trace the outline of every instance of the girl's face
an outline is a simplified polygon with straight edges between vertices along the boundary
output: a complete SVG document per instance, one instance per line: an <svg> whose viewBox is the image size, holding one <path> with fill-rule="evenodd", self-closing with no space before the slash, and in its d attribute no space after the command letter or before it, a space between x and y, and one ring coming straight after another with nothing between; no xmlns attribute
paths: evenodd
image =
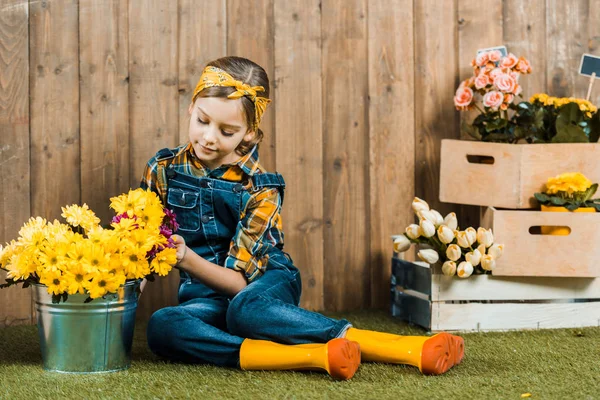
<svg viewBox="0 0 600 400"><path fill-rule="evenodd" d="M198 97L194 104L190 104L189 111L190 115L189 138L197 157L210 169L215 169L222 165L236 162L241 157L234 151L242 141L249 141L253 138L255 133L249 130L244 117L241 99L231 99L215 97Z"/></svg>

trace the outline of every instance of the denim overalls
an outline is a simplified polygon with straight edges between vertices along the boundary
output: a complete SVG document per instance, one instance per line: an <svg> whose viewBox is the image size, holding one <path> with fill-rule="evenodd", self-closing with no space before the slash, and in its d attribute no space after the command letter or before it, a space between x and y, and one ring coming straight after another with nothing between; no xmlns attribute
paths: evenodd
<svg viewBox="0 0 600 400"><path fill-rule="evenodd" d="M239 351L244 338L270 340L284 344L324 343L343 334L350 325L347 320L335 320L298 307L301 291L300 274L288 254L275 247L268 249L269 258L265 272L232 298L216 292L182 271L178 293L179 305L160 309L152 315L147 328L148 345L154 353L172 360L195 363L210 363L223 366L239 367ZM177 233L185 239L188 247L210 262L223 265L227 256L231 240L235 235L241 213L251 196L247 189L241 183L206 177L198 177L187 174L170 166L166 170L168 179L167 207L175 211L180 228ZM257 190L266 187L278 187L283 198L284 182L279 174L257 173L250 177L253 189Z"/></svg>

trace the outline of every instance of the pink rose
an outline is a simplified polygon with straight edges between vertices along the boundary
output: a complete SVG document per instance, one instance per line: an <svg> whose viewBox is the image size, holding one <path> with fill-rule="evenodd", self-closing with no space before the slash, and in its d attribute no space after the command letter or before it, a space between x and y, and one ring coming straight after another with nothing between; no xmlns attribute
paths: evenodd
<svg viewBox="0 0 600 400"><path fill-rule="evenodd" d="M489 57L488 52L481 52L476 56L475 63L477 66L482 67L484 66L490 61Z"/></svg>
<svg viewBox="0 0 600 400"><path fill-rule="evenodd" d="M458 110L464 109L462 110L467 109L471 103L473 99L473 91L470 87L462 86L457 89L454 99L454 104Z"/></svg>
<svg viewBox="0 0 600 400"><path fill-rule="evenodd" d="M500 60L502 56L502 53L498 50L493 50L489 52L488 51L488 55L489 61L494 62L494 63Z"/></svg>
<svg viewBox="0 0 600 400"><path fill-rule="evenodd" d="M518 59L514 54L510 53L506 56L507 57L502 58L500 65L503 68L512 68L517 64L519 60Z"/></svg>
<svg viewBox="0 0 600 400"><path fill-rule="evenodd" d="M489 78L487 74L483 73L480 73L475 80L474 84L476 89L482 89L486 87L487 85L491 83Z"/></svg>
<svg viewBox="0 0 600 400"><path fill-rule="evenodd" d="M514 95L512 94L504 94L504 103L505 103L509 104L513 102L514 98Z"/></svg>
<svg viewBox="0 0 600 400"><path fill-rule="evenodd" d="M498 75L494 81L494 86L499 90L506 93L513 93L517 85L517 83L509 74L503 73Z"/></svg>
<svg viewBox="0 0 600 400"><path fill-rule="evenodd" d="M485 107L490 108L494 110L497 110L503 102L504 98L504 97L502 93L497 91L491 91L487 93L486 93L483 98L483 103Z"/></svg>
<svg viewBox="0 0 600 400"><path fill-rule="evenodd" d="M468 87L470 88L474 86L474 82L475 78L473 77L471 77L465 80L460 83L459 88L464 87Z"/></svg>
<svg viewBox="0 0 600 400"><path fill-rule="evenodd" d="M520 75L519 73L514 71L510 71L509 74L517 83L519 80Z"/></svg>
<svg viewBox="0 0 600 400"><path fill-rule="evenodd" d="M522 91L522 86L517 84L515 88L513 93L515 94L513 95L520 95L520 94Z"/></svg>
<svg viewBox="0 0 600 400"><path fill-rule="evenodd" d="M516 66L517 71L518 71L523 74L527 74L531 73L531 67L529 61L522 57L520 57L518 62Z"/></svg>
<svg viewBox="0 0 600 400"><path fill-rule="evenodd" d="M491 72L490 70L489 76L492 84L493 83L494 83L498 76L502 74L503 74L501 68L494 68Z"/></svg>

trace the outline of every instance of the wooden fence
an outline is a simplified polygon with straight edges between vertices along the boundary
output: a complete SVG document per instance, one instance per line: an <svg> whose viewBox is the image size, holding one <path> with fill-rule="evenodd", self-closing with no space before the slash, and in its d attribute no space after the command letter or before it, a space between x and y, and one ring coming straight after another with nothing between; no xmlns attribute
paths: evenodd
<svg viewBox="0 0 600 400"><path fill-rule="evenodd" d="M187 105L205 62L228 54L248 57L262 65L270 75L274 103L267 112L262 127L266 134L261 150L262 164L285 175L288 186L283 214L287 248L302 271L304 286L302 305L311 309L343 310L388 306L391 236L413 220L409 205L414 195L424 198L443 213L456 210L464 224L477 222L472 208L439 203L438 194L440 139L460 137L460 115L454 110L452 98L459 81L471 75L470 62L479 48L505 44L511 52L530 58L535 72L521 80L526 97L543 90L555 95L586 95L587 79L576 74L581 53L597 53L600 42L600 0L122 0L0 0L0 243L16 238L20 226L32 215L59 219L61 205L85 202L106 222L111 216L107 199L138 185L145 162L157 149L182 143L187 137ZM0 291L0 326L32 322L33 310L29 291L13 288ZM141 300L139 316L146 319L154 309L176 303L177 273L148 286ZM600 89L594 89L592 100L598 104Z"/></svg>

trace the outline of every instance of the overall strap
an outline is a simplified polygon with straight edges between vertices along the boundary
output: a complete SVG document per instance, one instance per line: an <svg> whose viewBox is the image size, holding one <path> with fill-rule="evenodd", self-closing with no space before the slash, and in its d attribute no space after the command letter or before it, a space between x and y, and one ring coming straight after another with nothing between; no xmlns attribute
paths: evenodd
<svg viewBox="0 0 600 400"><path fill-rule="evenodd" d="M176 174L173 168L169 168L176 154L177 153L168 148L163 148L156 153L155 157L157 162L168 160L165 166L166 170L167 178L173 178Z"/></svg>
<svg viewBox="0 0 600 400"><path fill-rule="evenodd" d="M277 173L260 173L254 174L251 178L252 186L254 190L259 190L265 188L277 188L280 192L282 203L283 203L285 184L285 182L281 174Z"/></svg>

